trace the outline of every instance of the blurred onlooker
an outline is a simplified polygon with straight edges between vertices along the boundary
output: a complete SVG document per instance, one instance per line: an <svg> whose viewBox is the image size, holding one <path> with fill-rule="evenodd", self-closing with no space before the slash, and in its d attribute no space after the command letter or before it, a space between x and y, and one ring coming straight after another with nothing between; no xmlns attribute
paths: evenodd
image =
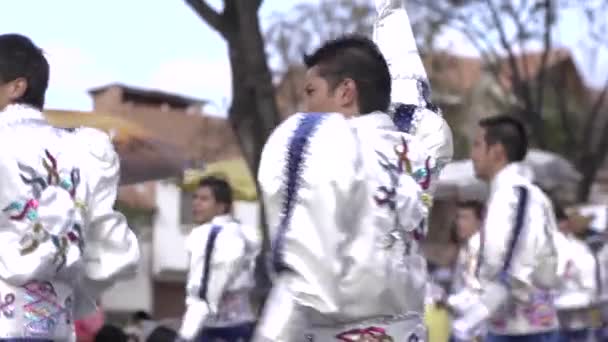
<svg viewBox="0 0 608 342"><path fill-rule="evenodd" d="M102 327L105 319L103 311L99 306L97 311L91 315L75 321L75 327L77 342L93 342L97 333Z"/></svg>
<svg viewBox="0 0 608 342"><path fill-rule="evenodd" d="M177 340L178 336L176 331L164 326L159 325L154 329L146 339L145 342L173 342Z"/></svg>
<svg viewBox="0 0 608 342"><path fill-rule="evenodd" d="M118 327L114 326L115 325L106 324L98 331L94 339L94 342L128 342L127 335L123 331L123 330Z"/></svg>
<svg viewBox="0 0 608 342"><path fill-rule="evenodd" d="M465 201L458 204L455 230L454 234L459 247L458 257L454 266L453 279L450 291L452 293L458 292L465 287L472 289L478 289L480 285L477 279L477 268L481 245L481 233L480 229L483 221L484 207L482 203L477 201Z"/></svg>
<svg viewBox="0 0 608 342"><path fill-rule="evenodd" d="M586 225L575 222L569 217L563 209L555 204L555 214L561 234L559 252L561 261L560 276L562 280L558 289L555 305L558 310L558 315L560 326L560 341L567 342L585 342L591 338L593 325L592 318L592 309L596 301L596 265L593 252L583 238L587 229Z"/></svg>
<svg viewBox="0 0 608 342"><path fill-rule="evenodd" d="M149 313L140 310L133 313L130 318L125 328L125 332L129 338L129 342L141 342L145 341L145 337L156 327L156 324Z"/></svg>

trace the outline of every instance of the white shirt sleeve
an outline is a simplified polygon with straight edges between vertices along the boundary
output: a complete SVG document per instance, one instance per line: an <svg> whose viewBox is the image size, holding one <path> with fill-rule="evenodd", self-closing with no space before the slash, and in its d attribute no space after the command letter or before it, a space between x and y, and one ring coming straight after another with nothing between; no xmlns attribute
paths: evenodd
<svg viewBox="0 0 608 342"><path fill-rule="evenodd" d="M83 129L83 134L89 145L89 152L86 156L87 174L87 197L85 203L85 241L86 245L84 255L86 266L86 274L83 284L94 297L111 286L116 281L134 276L139 262L140 252L137 238L129 226L124 215L114 209L119 183L119 158L107 134L91 129Z"/></svg>

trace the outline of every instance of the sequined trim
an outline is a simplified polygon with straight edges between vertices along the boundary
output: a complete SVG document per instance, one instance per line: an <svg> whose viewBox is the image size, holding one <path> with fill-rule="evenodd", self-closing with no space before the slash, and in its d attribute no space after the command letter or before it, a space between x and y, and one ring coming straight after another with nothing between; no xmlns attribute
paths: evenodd
<svg viewBox="0 0 608 342"><path fill-rule="evenodd" d="M204 261L204 270L203 268L201 283L199 291L199 298L206 301L207 299L207 295L209 280L211 276L211 260L217 237L220 232L222 227L218 225L213 225L209 233L206 243Z"/></svg>
<svg viewBox="0 0 608 342"><path fill-rule="evenodd" d="M325 114L319 113L311 113L302 115L289 143L287 153L287 159L285 164L284 175L285 182L284 187L284 198L282 207L280 224L276 238L273 244L272 254L272 258L274 269L277 273L283 271L287 268L282 259L283 246L286 233L289 228L291 217L298 197L297 195L301 185L301 179L305 164L306 156L311 137L326 116Z"/></svg>

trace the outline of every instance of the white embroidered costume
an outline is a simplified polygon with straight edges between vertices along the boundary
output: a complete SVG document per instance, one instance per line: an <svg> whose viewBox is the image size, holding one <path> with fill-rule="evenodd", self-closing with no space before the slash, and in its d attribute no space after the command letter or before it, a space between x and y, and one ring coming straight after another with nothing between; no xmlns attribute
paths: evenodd
<svg viewBox="0 0 608 342"><path fill-rule="evenodd" d="M596 269L596 281L597 293L596 302L599 308L601 315L602 331L601 333L604 339L608 339L608 244L604 244L603 246L597 248L597 252L595 253Z"/></svg>
<svg viewBox="0 0 608 342"><path fill-rule="evenodd" d="M489 332L500 335L525 335L555 330L558 325L552 292L557 286L558 263L556 246L557 226L552 206L546 195L527 178L523 176L523 165L513 162L499 172L491 183L486 219L483 226L484 236L479 275L482 291L472 296L470 291L464 291L449 300L455 311L463 315L453 323L454 334L461 339L470 338L487 320Z"/></svg>
<svg viewBox="0 0 608 342"><path fill-rule="evenodd" d="M456 293L465 288L477 291L481 290L481 286L478 279L478 265L480 253L481 241L481 233L476 231L463 245L459 250L453 274L453 280L451 288L451 293Z"/></svg>
<svg viewBox="0 0 608 342"><path fill-rule="evenodd" d="M438 114L426 109L426 102L416 85L425 82L423 69L417 69L412 65L392 64L391 71L396 89L414 92L406 104L414 110L407 113L401 112L401 123L408 123L410 129L401 131L387 113L375 112L348 120L341 114L298 113L287 119L273 132L264 149L258 176L263 195L272 245L272 267L275 271L274 286L268 299L254 341L347 341L365 338L422 341L426 339L423 320L426 279L426 262L418 250L418 240L423 236L430 203L433 179L442 165L452 158L451 133L446 123ZM404 42L411 49L413 38L405 10L400 4L380 8L376 37L400 35L391 43ZM381 44L380 49L394 59L397 53L418 55L417 50L392 50ZM400 68L409 68L410 78L401 77ZM379 43L387 44L388 40L379 39Z"/></svg>
<svg viewBox="0 0 608 342"><path fill-rule="evenodd" d="M72 132L52 127L47 123L40 111L21 105L9 105L0 115L0 265L0 338L37 338L65 341L73 334L73 320L95 310L95 299L119 278L133 275L139 260L139 247L135 236L128 227L124 216L113 210L118 184L119 165L118 157L108 136L94 129L82 129Z"/></svg>
<svg viewBox="0 0 608 342"><path fill-rule="evenodd" d="M215 217L211 222L202 225L194 229L188 237L186 249L191 253L190 266L187 285L186 310L180 331L180 337L190 340L195 338L204 327L229 327L256 321L250 301L250 292L255 286L254 271L256 258L259 254L261 247L261 236L255 228L242 225L229 215Z"/></svg>
<svg viewBox="0 0 608 342"><path fill-rule="evenodd" d="M596 278L596 264L594 255L588 245L583 241L571 235L563 235L561 232L562 237L558 245L559 251L560 263L564 263L564 267L561 267L563 272L560 276L561 280L556 296L555 303L558 313L561 329L566 330L578 330L591 328L592 325L591 308L596 302L597 289Z"/></svg>

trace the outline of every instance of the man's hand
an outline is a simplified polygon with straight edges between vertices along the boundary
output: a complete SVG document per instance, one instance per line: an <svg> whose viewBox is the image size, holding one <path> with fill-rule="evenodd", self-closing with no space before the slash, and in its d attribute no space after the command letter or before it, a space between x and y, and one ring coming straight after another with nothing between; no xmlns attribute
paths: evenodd
<svg viewBox="0 0 608 342"><path fill-rule="evenodd" d="M455 294L451 295L447 298L447 304L451 312L452 312L458 316L464 315L463 314L479 302L479 298L477 294L465 289Z"/></svg>
<svg viewBox="0 0 608 342"><path fill-rule="evenodd" d="M179 336L182 340L187 341L192 341L196 338L200 331L207 316L210 312L208 304L206 302L197 300L189 303L184 316L181 327L179 331Z"/></svg>
<svg viewBox="0 0 608 342"><path fill-rule="evenodd" d="M466 340L471 340L480 334L486 322L490 318L490 313L486 307L482 303L477 303L469 308L467 312L462 317L455 320L452 324L452 333L457 339Z"/></svg>

